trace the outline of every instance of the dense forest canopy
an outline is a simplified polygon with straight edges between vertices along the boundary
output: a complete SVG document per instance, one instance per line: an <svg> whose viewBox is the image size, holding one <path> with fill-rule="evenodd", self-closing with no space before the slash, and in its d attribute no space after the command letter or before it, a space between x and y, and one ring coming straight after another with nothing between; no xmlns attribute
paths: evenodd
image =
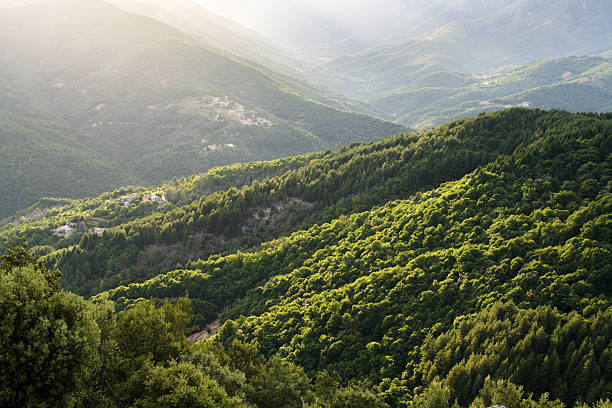
<svg viewBox="0 0 612 408"><path fill-rule="evenodd" d="M0 407L73 408L612 408L612 2L606 0L173 0L0 0Z"/></svg>
<svg viewBox="0 0 612 408"><path fill-rule="evenodd" d="M278 356L267 358L262 355L257 341L245 342L235 339L236 326L226 323L216 337L195 344L185 339L185 334L193 330L190 299L184 298L157 307L153 300L141 301L129 310L116 314L111 302L92 303L60 289L60 272L46 270L42 261L28 251L27 244L9 244L0 261L0 305L2 329L0 333L1 401L3 406L96 407L141 407L248 408L252 407L273 408L307 407L332 408L389 408L385 394L368 382L343 381L337 372L324 370L309 374L301 367ZM458 406L460 400L471 407L480 408L503 403L509 407L564 408L563 402L544 393L539 399L525 393L524 388L505 380L494 380L487 376L475 397L464 399L466 390L435 381L411 400L407 406L430 407ZM542 324L557 324L556 313L550 309L538 310L532 315L516 316L516 307L497 304L483 320L477 319L477 325L515 317L529 320L524 326L530 326L534 317ZM570 336L580 329L581 323L575 316L559 333ZM602 400L590 406L596 408L610 408L610 400ZM607 328L605 320L590 327L598 331ZM476 328L468 318L465 323L471 335Z"/></svg>
<svg viewBox="0 0 612 408"><path fill-rule="evenodd" d="M128 189L89 200L57 203L58 208L14 220L1 229L5 240L27 235L40 259L9 248L4 258L26 259L28 267L11 260L1 281L9 295L17 278L29 282L47 269L63 271L62 286L91 298L88 303L66 294L82 316L97 316L98 330L84 317L74 320L75 330L85 324L99 350L84 348L80 358L93 353L98 371L116 367L102 376L105 385L67 378L66 390L98 389L95 397L119 406L164 406L164 398L194 398L194 406L334 406L488 406L498 404L518 407L591 405L608 408L612 392L611 234L612 118L609 114L574 114L566 112L514 109L453 122L434 130L394 136L377 142L357 144L335 151L272 162L216 169L207 175L179 180L156 189ZM58 222L89 222L102 217L109 226L103 233L80 231L66 239L52 233ZM184 342L185 334L202 331L213 338L191 346ZM159 206L141 197L163 189L169 201ZM52 279L49 288L32 292L39 303L50 297L36 293L64 293ZM137 194L133 209L119 205L122 195ZM182 388L172 379L189 378L189 388ZM85 397L70 390L73 402ZM7 311L15 305L5 300ZM100 327L100 313L107 317Z"/></svg>

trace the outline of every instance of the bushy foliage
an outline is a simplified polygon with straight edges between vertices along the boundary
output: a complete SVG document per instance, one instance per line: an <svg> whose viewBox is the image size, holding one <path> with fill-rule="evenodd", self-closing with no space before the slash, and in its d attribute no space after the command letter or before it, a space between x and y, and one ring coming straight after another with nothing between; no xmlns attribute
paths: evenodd
<svg viewBox="0 0 612 408"><path fill-rule="evenodd" d="M41 269L41 262L22 246L13 245L5 252L0 265L0 310L2 314L2 328L0 332L0 401L3 406L38 407L155 407L232 408L265 407L284 408L309 406L340 407L338 401L368 401L378 405L378 398L364 386L344 389L335 381L322 392L301 368L276 356L268 360L259 355L257 344L234 341L226 347L220 338L196 344L189 342L185 336L192 318L189 299L181 297L175 305L166 303L158 309L152 301L143 301L116 316L112 303L92 304L51 284L58 281L55 276Z"/></svg>
<svg viewBox="0 0 612 408"><path fill-rule="evenodd" d="M97 349L100 337L100 332L93 315L92 306L76 295L64 292L59 287L58 274L45 272L39 261L22 247L10 246L2 257L0 268L0 402L2 406L14 406L33 407L37 406L72 407L77 403L88 378L95 374L99 364Z"/></svg>
<svg viewBox="0 0 612 408"><path fill-rule="evenodd" d="M421 194L305 229L270 243L256 251L237 253L191 263L190 268L170 272L147 281L118 288L98 296L128 306L138 298L176 298L188 292L193 300L200 300L202 323L221 317L228 320L221 338L258 342L265 356L281 355L312 373L325 369L337 371L344 379L367 379L378 385L387 402L396 406L411 402L411 390L418 390L436 381L443 383L461 406L470 405L489 376L512 381L538 398L545 393L570 405L582 400L591 403L611 396L609 364L610 288L608 279L612 250L607 224L612 202L608 188L610 181L610 120L605 116L516 110L454 125L470 144L490 126L500 126L499 117L525 122L515 130L528 129L522 139L513 138L506 154L456 180ZM398 189L409 189L411 184L394 177ZM373 187L371 199L386 196ZM480 137L483 145L498 133Z"/></svg>
<svg viewBox="0 0 612 408"><path fill-rule="evenodd" d="M104 235L48 255L47 263L60 265L74 283L77 272L85 283L111 276L98 271L118 271L109 255L131 246L141 248L166 242L179 246L204 229L210 238L244 240L254 210L294 197L313 206L298 218L301 226L272 229L253 242L276 238L248 251L217 254L139 283L147 275L125 274L127 284L96 295L96 321L100 330L100 377L87 386L101 391L87 395L119 405L163 403L162 392L187 402L202 387L223 401L257 405L327 407L363 406L426 407L488 405L560 407L583 403L605 405L612 392L610 266L612 262L612 237L610 233L612 133L611 116L532 111L519 109L457 122L428 133L404 135L323 155L282 175L205 196L191 204L109 229ZM195 313L195 324L202 327L219 319L223 324L213 339L194 346L185 344L189 304ZM185 389L174 394L175 378L190 378ZM122 311L116 320L107 312L111 300ZM10 259L28 258L14 250L5 252ZM83 266L106 262L104 270Z"/></svg>

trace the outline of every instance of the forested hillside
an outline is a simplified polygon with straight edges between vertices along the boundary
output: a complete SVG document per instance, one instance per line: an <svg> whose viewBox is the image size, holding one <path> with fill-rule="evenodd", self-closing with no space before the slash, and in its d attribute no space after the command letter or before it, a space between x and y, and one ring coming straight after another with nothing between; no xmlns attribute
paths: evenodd
<svg viewBox="0 0 612 408"><path fill-rule="evenodd" d="M336 374L324 371L311 378L302 368L277 357L267 359L260 355L256 344L233 341L230 345L214 340L194 344L184 336L193 330L189 299L182 298L174 304L166 303L158 307L151 301L142 302L130 310L116 315L112 302L94 304L59 288L60 272L46 270L40 260L29 252L26 247L9 244L0 259L0 349L0 404L7 407L45 406L66 408L83 407L249 408L254 407L284 408L303 406L334 408L385 408L384 404L366 384L343 386Z"/></svg>
<svg viewBox="0 0 612 408"><path fill-rule="evenodd" d="M141 15L128 13L100 0L62 0L25 7L0 9L0 102L2 146L12 144L17 139L43 147L26 154L9 146L0 158L5 167L0 175L0 189L5 193L0 199L0 218L8 217L46 195L75 198L99 193L130 184L151 185L175 178L204 172L215 166L258 160L268 160L338 147L354 141L373 140L407 130L404 126L340 109L364 105L346 103L300 81L277 74L245 59L230 55L228 50L214 48L200 38ZM23 118L40 123L34 133L12 123ZM42 171L35 163L60 163L64 171L54 164L49 167L50 172L39 178L31 177ZM28 187L22 191L10 189L15 181ZM58 144L65 152L61 156L53 148ZM29 30L30 21L36 21L36 30ZM61 128L61 137L53 128ZM105 176L92 178L92 173Z"/></svg>
<svg viewBox="0 0 612 408"><path fill-rule="evenodd" d="M456 179L496 159L499 154L507 154L532 138L537 125L535 112L525 111L525 119L511 110L492 117L484 117L447 125L439 129L415 134L400 135L371 144L358 145L316 157L295 159L296 169L274 177L257 181L238 190L234 188L204 197L171 211L134 219L124 225L106 230L102 238L97 234L74 235L70 240L57 240L53 231L65 222L90 222L100 218L112 221L115 213L128 214L132 209L121 208L120 193L116 193L114 199L102 198L92 207L93 211L79 215L78 211L70 215L74 219L56 218L7 226L3 234L7 237L25 235L34 246L51 245L56 248L78 243L47 255L49 264L58 266L64 273L64 286L81 294L92 294L100 290L148 278L187 261L238 248L249 248L292 231L370 208L396 198L405 198L418 191L434 187L445 181ZM140 214L138 208L153 209L159 207L150 202L145 202L133 208L134 214ZM491 122L491 130L482 125Z"/></svg>
<svg viewBox="0 0 612 408"><path fill-rule="evenodd" d="M612 235L610 229L611 197L612 119L609 114L572 114L567 112L514 109L454 122L434 130L396 136L379 141L293 159L216 169L207 175L177 181L155 189L127 189L86 201L59 203L59 208L25 217L3 227L2 236L13 239L24 233L45 257L46 265L63 271L63 286L87 296L110 288L92 299L114 301L120 310L129 309L143 299L172 300L188 294L197 324L201 328L218 319L224 322L216 341L229 346L233 341L255 342L263 357L280 356L313 375L324 370L338 373L342 381L367 380L381 400L394 407L442 399L468 407L503 390L545 403L542 394L570 405L612 397L611 296ZM82 228L71 238L61 238L51 232L57 223L79 221L86 225L103 217L109 224L102 234ZM160 205L141 198L164 189L168 202ZM138 195L131 209L117 204L127 193Z"/></svg>
<svg viewBox="0 0 612 408"><path fill-rule="evenodd" d="M609 220L612 200L609 190L612 126L610 115L577 115L561 112L514 110L453 123L436 131L449 144L485 142L504 147L499 155L474 171L459 169L447 178L456 180L434 187L446 178L437 171L428 178L414 169L406 173L431 186L401 201L393 200L399 194L410 194L411 183L390 170L385 179L394 181L367 194L377 201L391 200L385 205L304 229L255 250L193 262L187 268L164 274L144 283L121 287L95 297L114 300L123 308L139 298L172 298L189 294L201 323L227 318L220 339L256 340L265 356L277 354L313 372L324 369L337 371L344 379L367 379L379 386L380 396L393 406L401 406L420 393L445 393L465 407L474 401L489 376L514 382L536 398L546 392L570 405L580 401L592 402L612 396L610 366L611 310L609 277L612 254ZM397 159L386 163L410 162L397 137L380 143L396 144ZM337 172L330 170L328 187L323 191L331 197L343 188L332 181ZM216 213L202 200L200 210L202 215ZM355 177L352 192L366 190ZM364 165L379 155L380 151L362 158ZM432 142L423 134L412 143ZM518 132L509 137L509 124ZM412 157L423 158L428 149ZM240 206L234 197L236 215ZM342 213L351 213L346 203ZM354 148L376 148L377 144Z"/></svg>
<svg viewBox="0 0 612 408"><path fill-rule="evenodd" d="M66 126L51 124L29 117L14 114L0 110L0 156L4 158L0 162L0 180L1 202L0 219L14 212L28 202L35 202L42 196L56 196L63 197L86 196L123 183L129 184L135 180L123 168L113 166L107 157L101 156L71 129Z"/></svg>
<svg viewBox="0 0 612 408"><path fill-rule="evenodd" d="M140 302L129 310L117 314L111 302L91 303L60 288L61 273L46 270L40 259L28 252L27 246L9 245L0 259L0 346L2 350L0 357L0 401L4 406L115 407L274 408L310 407L325 408L389 408L377 388L365 381L343 385L343 380L336 372L324 370L309 375L304 369L278 356L267 358L261 355L257 342L246 343L233 339L234 325L225 325L217 336L195 343L184 336L193 330L190 299L181 298L174 304L166 302L157 307L152 300ZM493 380L489 376L469 408L480 408L503 403L510 407L564 408L563 401L551 399L546 393L536 400L532 394L526 395L523 388L505 380ZM410 406L459 406L455 395L439 383L435 383L424 392L414 397ZM536 317L538 325L550 321L545 312L520 317L524 320ZM593 405L580 404L580 408L610 408L610 400L601 400ZM494 316L512 315L513 310L494 308ZM568 334L582 322L574 320L563 334ZM600 327L590 326L599 333Z"/></svg>
<svg viewBox="0 0 612 408"><path fill-rule="evenodd" d="M552 59L540 59L514 68L501 71L463 71L452 63L452 56L447 63L438 61L438 55L448 55L443 49L433 56L418 48L412 51L417 54L400 58L395 51L379 52L367 57L338 60L333 68L345 72L345 80L330 80L329 85L349 95L366 100L398 121L416 129L438 126L449 121L483 112L488 112L519 106L546 109L558 108L578 112L586 111L603 112L609 111L612 98L612 63L608 54L575 56Z"/></svg>

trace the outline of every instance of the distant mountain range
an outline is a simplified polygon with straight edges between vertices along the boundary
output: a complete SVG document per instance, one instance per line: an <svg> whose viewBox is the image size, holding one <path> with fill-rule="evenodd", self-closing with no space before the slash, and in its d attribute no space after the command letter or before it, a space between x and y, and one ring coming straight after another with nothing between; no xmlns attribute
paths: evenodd
<svg viewBox="0 0 612 408"><path fill-rule="evenodd" d="M436 72L417 78L408 86L375 98L371 101L373 105L392 114L398 121L414 128L425 128L439 125L447 121L486 112L517 106L547 109L559 108L574 111L608 112L612 110L612 60L606 53L599 56L568 57L557 59L539 60L511 70L489 75L484 75Z"/></svg>
<svg viewBox="0 0 612 408"><path fill-rule="evenodd" d="M431 29L402 41L397 35L391 43L372 47L358 54L339 57L317 69L322 82L335 91L373 104L404 124L418 128L434 126L459 117L511 106L525 106L566 109L576 111L607 111L611 105L612 95L610 58L604 54L612 48L612 3L598 0L574 1L546 1L516 0L498 3L496 7L484 8L478 11L469 7L477 4L470 1L449 2L444 6L438 3L419 9L418 13L423 19L422 30ZM450 12L456 8L464 11L450 20ZM447 21L434 29L433 25Z"/></svg>
<svg viewBox="0 0 612 408"><path fill-rule="evenodd" d="M310 61L298 74L335 92L370 104L379 109L377 114L415 128L432 127L461 117L512 106L525 106L566 109L574 111L609 111L612 92L610 84L610 58L604 54L612 48L612 3L600 0L568 1L530 0L506 0L493 2L480 0L427 1L417 0L387 0L383 3L367 0L361 0L350 7L348 2L339 1L328 5L292 0L284 7L274 8L274 2L260 2L257 6L263 16L271 14L284 24L268 24L265 19L250 22L272 39L276 37L279 47L292 41L292 49L300 48L298 54ZM225 10L254 7L244 0L231 0ZM318 23L307 23L314 18L313 9L321 16ZM304 34L294 27L309 26ZM321 24L329 31L319 31Z"/></svg>
<svg viewBox="0 0 612 408"><path fill-rule="evenodd" d="M541 58L554 58L575 54L597 54L609 50L612 37L612 5L606 0L402 0L337 0L333 2L290 0L281 3L271 0L262 0L255 3L248 0L199 0L204 4L248 24L278 44L290 50L298 49L305 55L318 60L335 59L357 53L365 63L369 57L381 52L400 58L428 54L453 63L458 71L483 73L497 68L519 65Z"/></svg>

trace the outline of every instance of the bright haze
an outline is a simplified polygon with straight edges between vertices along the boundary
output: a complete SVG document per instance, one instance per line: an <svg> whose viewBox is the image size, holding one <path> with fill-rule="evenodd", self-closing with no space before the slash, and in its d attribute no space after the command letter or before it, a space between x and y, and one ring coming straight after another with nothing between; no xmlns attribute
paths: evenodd
<svg viewBox="0 0 612 408"><path fill-rule="evenodd" d="M435 0L428 1L420 0L280 0L197 0L204 6L217 13L258 31L286 48L301 49L320 48L330 44L345 43L348 50L379 43L383 41L397 41L408 36L417 35L458 18L473 18L508 5L512 0L502 0L493 2L480 0L451 0L447 1Z"/></svg>
<svg viewBox="0 0 612 408"><path fill-rule="evenodd" d="M348 41L355 43L370 43L373 38L387 37L399 29L402 23L402 17L409 13L410 5L400 0L337 0L333 1L319 0L288 0L284 1L270 0L249 1L241 0L199 0L201 4L213 11L258 31L287 48L302 48L319 47L331 42Z"/></svg>

